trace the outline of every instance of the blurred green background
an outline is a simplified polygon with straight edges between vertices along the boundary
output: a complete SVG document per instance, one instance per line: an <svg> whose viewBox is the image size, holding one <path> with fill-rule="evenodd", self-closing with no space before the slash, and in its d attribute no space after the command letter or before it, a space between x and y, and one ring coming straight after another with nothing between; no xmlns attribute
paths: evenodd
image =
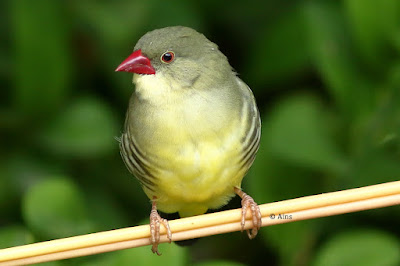
<svg viewBox="0 0 400 266"><path fill-rule="evenodd" d="M398 180L400 173L400 0L357 0L327 1L305 0L281 1L172 1L150 0L93 1L12 0L0 2L0 130L0 248L147 223L151 205L137 182L127 171L119 155L118 144L114 137L120 135L129 98L133 90L130 74L113 72L117 65L130 54L136 41L149 30L172 25L183 25L193 27L218 44L240 76L253 89L262 115L263 126L261 145L256 161L242 187L260 204L275 201ZM49 263L44 265L178 265L400 265L400 207L387 208L263 228L255 240L248 240L246 234L234 233L204 238L188 248L165 244L160 245L161 257L154 256L147 247Z"/></svg>

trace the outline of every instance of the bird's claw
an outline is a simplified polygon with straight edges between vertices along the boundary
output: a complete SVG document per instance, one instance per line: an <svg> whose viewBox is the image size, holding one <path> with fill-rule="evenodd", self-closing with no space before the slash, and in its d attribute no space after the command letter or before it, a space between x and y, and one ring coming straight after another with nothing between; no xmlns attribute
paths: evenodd
<svg viewBox="0 0 400 266"><path fill-rule="evenodd" d="M160 256L162 254L158 252L158 247L160 240L160 224L163 224L167 231L167 236L170 244L172 240L172 234L169 225L168 220L163 218L158 214L156 206L156 202L154 199L152 209L150 215L150 230L151 236L152 252L155 253Z"/></svg>
<svg viewBox="0 0 400 266"><path fill-rule="evenodd" d="M241 197L242 199L241 203L242 207L241 223L242 231L243 231L245 226L247 209L250 208L250 210L252 214L252 219L253 227L251 230L247 230L247 234L250 239L251 239L255 238L257 234L261 227L262 222L261 219L262 218L261 213L259 207L252 197L247 194L244 192L239 188L235 187L235 193Z"/></svg>

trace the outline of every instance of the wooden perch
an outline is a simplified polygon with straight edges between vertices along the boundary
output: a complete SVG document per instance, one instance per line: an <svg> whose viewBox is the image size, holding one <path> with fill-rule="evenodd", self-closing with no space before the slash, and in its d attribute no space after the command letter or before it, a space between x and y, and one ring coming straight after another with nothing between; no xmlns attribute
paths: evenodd
<svg viewBox="0 0 400 266"><path fill-rule="evenodd" d="M400 181L386 183L359 188L305 197L260 205L262 216L262 226L266 226L316 218L396 205L400 205ZM0 266L11 265L24 265L64 259L89 255L136 247L150 245L150 236L149 225L143 225L134 227L90 234L8 248L0 250ZM232 232L241 230L240 222L241 216L241 209L237 209L173 220L169 222L173 241L182 240ZM168 242L165 233L165 229L161 227L161 237L160 242ZM251 227L251 218L248 213L246 224L246 229Z"/></svg>

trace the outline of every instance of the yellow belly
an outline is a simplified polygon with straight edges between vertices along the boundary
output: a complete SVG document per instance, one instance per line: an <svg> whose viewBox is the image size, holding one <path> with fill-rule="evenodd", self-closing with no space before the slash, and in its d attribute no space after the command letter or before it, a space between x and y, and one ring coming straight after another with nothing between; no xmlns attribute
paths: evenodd
<svg viewBox="0 0 400 266"><path fill-rule="evenodd" d="M234 195L234 186L240 187L241 182L247 170L241 163L243 149L241 140L245 134L242 120L235 118L224 124L220 123L219 127L203 122L203 118L198 118L185 119L183 115L181 119L171 119L172 114L168 114L158 123L162 128L154 129L157 133L150 138L143 139L143 143L147 143L147 147L143 147L149 157L156 157L149 160L156 163L154 175L156 179L156 188L154 192L144 189L151 200L156 195L158 209L168 213L179 212L181 216L190 216L204 213L209 209L214 209L225 205Z"/></svg>
<svg viewBox="0 0 400 266"><path fill-rule="evenodd" d="M209 209L214 209L225 205L234 194L233 188L236 186L240 187L241 182L245 173L245 169L240 169L238 161L238 155L237 153L240 149L237 144L229 147L225 145L216 146L210 143L203 143L196 145L189 144L182 147L178 153L172 153L170 148L163 151L159 150L159 158L162 159L162 167L159 169L157 179L157 188L155 192L145 190L146 194L151 198L156 195L158 209L168 213L179 212L181 216L190 216L204 213Z"/></svg>

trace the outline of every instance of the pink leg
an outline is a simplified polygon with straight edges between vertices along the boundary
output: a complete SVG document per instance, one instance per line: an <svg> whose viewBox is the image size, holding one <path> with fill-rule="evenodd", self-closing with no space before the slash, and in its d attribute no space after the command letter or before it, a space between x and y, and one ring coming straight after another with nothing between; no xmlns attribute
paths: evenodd
<svg viewBox="0 0 400 266"><path fill-rule="evenodd" d="M169 242L171 242L172 238L172 234L167 220L163 218L158 214L156 204L156 197L153 197L152 205L152 209L150 215L150 228L151 238L152 248L152 252L155 253L160 256L161 254L158 250L158 246L160 239L160 223L162 223L166 229Z"/></svg>
<svg viewBox="0 0 400 266"><path fill-rule="evenodd" d="M239 188L235 187L234 189L235 193L241 197L242 199L241 203L242 205L242 217L241 221L242 231L243 231L245 224L245 219L248 207L249 208L250 208L252 215L252 219L253 227L250 233L250 230L247 230L248 238L253 239L257 235L258 231L261 227L261 213L259 208L257 204L253 199L253 198L248 195Z"/></svg>

